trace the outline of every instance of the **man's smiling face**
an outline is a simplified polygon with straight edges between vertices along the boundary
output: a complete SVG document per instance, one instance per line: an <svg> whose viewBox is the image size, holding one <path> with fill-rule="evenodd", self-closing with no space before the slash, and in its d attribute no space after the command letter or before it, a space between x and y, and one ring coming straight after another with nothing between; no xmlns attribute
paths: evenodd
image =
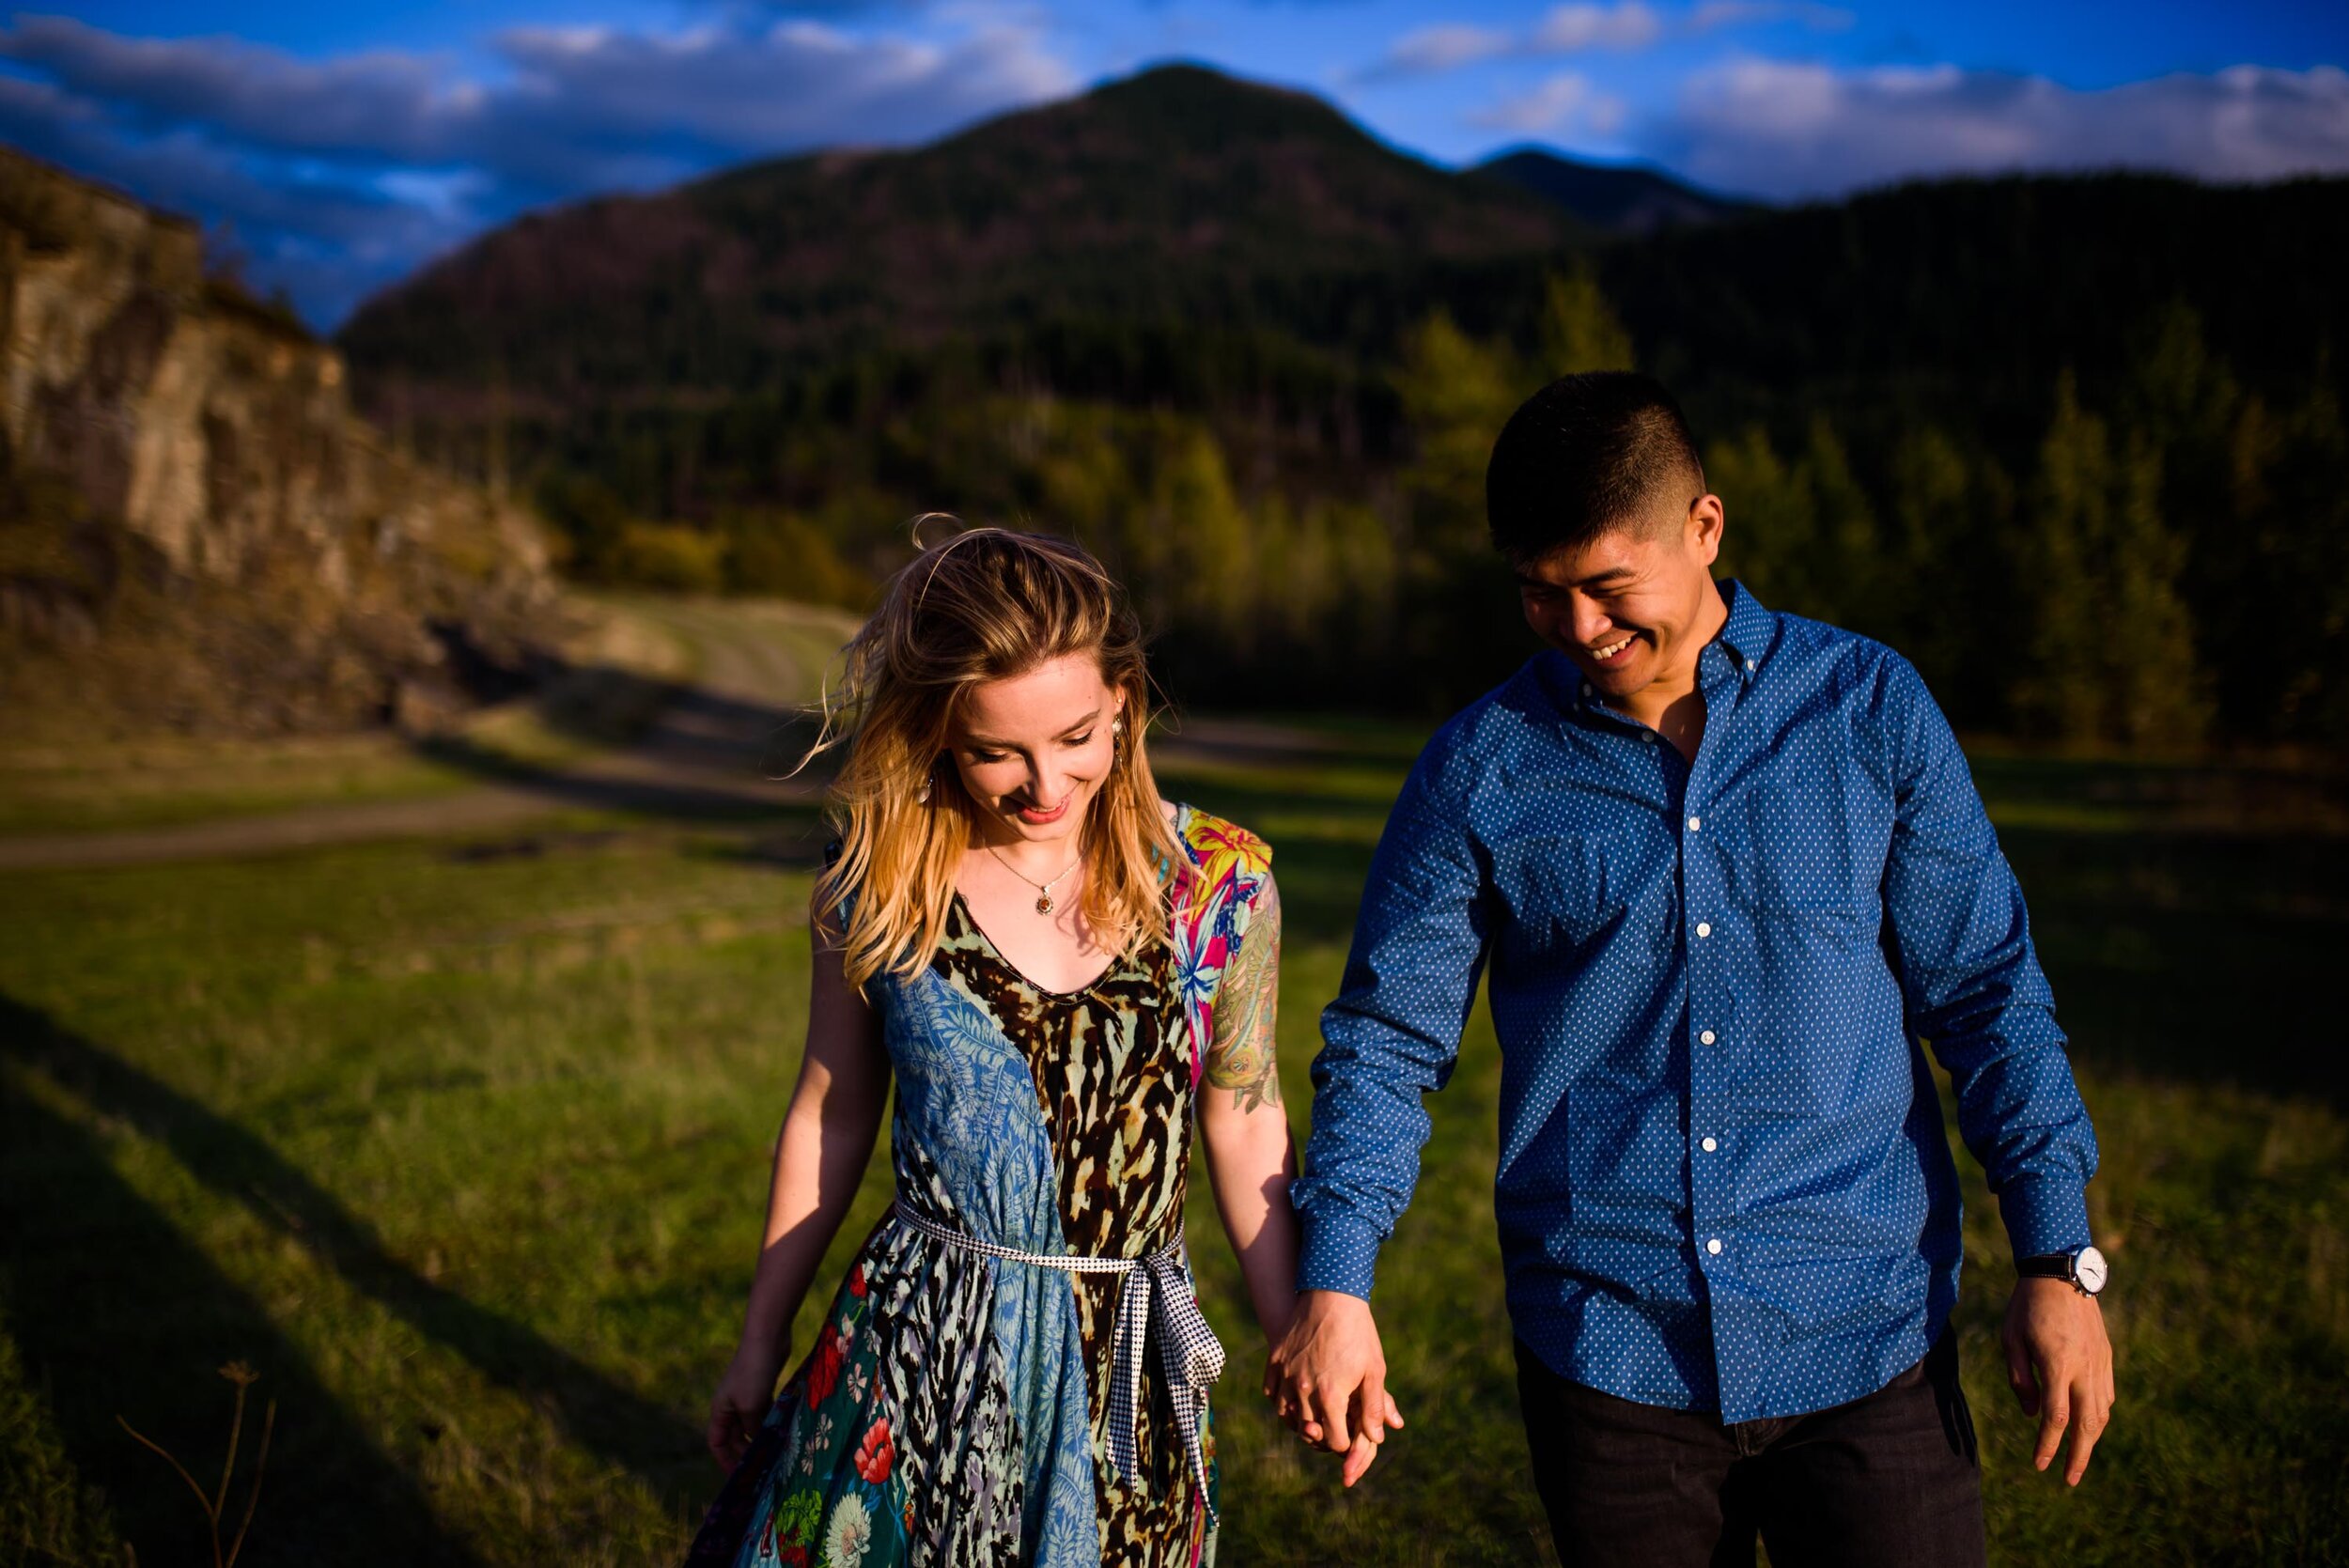
<svg viewBox="0 0 2349 1568"><path fill-rule="evenodd" d="M1684 505L1677 497L1658 497L1648 514L1614 526L1585 545L1561 550L1517 569L1525 619L1539 637L1568 657L1596 688L1617 705L1662 679L1676 687L1688 681L1713 619L1707 595L1719 603L1710 570L1719 553L1724 515L1719 498L1708 494Z"/></svg>

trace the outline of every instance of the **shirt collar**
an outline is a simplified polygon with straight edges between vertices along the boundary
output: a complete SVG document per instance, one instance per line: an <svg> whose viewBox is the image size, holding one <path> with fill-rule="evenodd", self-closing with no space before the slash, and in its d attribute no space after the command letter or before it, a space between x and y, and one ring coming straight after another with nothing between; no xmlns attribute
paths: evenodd
<svg viewBox="0 0 2349 1568"><path fill-rule="evenodd" d="M1733 579L1722 579L1716 583L1729 613L1719 638L1744 676L1750 678L1768 651L1777 632L1776 617L1743 584Z"/></svg>

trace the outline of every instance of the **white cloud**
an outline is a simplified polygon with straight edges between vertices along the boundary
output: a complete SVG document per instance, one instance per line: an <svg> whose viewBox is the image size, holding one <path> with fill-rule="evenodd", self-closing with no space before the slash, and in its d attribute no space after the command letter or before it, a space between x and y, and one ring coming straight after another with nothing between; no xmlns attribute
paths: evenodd
<svg viewBox="0 0 2349 1568"><path fill-rule="evenodd" d="M301 257L304 307L328 319L384 275L410 268L464 234L534 205L603 190L661 186L729 163L837 143L898 144L926 140L990 112L1063 95L1078 85L1034 21L982 4L914 35L863 32L743 8L707 24L661 34L601 27L510 29L490 40L506 71L493 82L464 81L445 58L380 51L313 60L229 38L142 38L107 31L64 16L23 16L0 30L0 54L25 74L0 77L0 130L20 146L117 183L156 204L234 224L258 274ZM331 278L335 253L355 258L343 286Z"/></svg>
<svg viewBox="0 0 2349 1568"><path fill-rule="evenodd" d="M204 138L181 130L136 141L120 137L101 110L44 85L0 77L0 140L79 174L120 188L164 209L236 227L243 242L282 229L298 228L313 245L361 245L391 226L412 236L430 225L430 214L406 207L389 194L277 168L261 177Z"/></svg>
<svg viewBox="0 0 2349 1568"><path fill-rule="evenodd" d="M1627 52L1644 49L1665 35L1665 20L1643 0L1614 0L1605 4L1578 0L1554 7L1528 28L1510 30L1453 23L1419 28L1395 40L1373 66L1357 74L1356 80L1372 81L1442 73L1490 59L1558 56L1604 50Z"/></svg>
<svg viewBox="0 0 2349 1568"><path fill-rule="evenodd" d="M26 17L0 33L0 54L43 72L63 91L106 105L135 129L192 128L247 147L380 163L472 166L553 194L668 178L719 162L836 141L901 142L926 138L988 111L1054 96L1074 86L1074 77L1028 28L986 24L947 39L857 35L802 19L648 34L604 27L514 28L492 40L512 76L492 85L449 79L445 61L381 51L314 62L228 38L148 39L115 34L63 17Z"/></svg>
<svg viewBox="0 0 2349 1568"><path fill-rule="evenodd" d="M1643 149L1698 182L1780 199L1830 195L1908 178L2034 170L2155 169L2217 180L2261 180L2295 174L2349 172L2349 72L2326 65L2299 72L2242 65L2210 75L2176 74L2094 91L2079 91L2042 78L1939 66L1843 70L1818 63L1747 58L1700 72L1684 85L1677 108L1637 136Z"/></svg>
<svg viewBox="0 0 2349 1568"><path fill-rule="evenodd" d="M1857 21L1853 11L1810 0L1704 0L1688 16L1685 25L1688 33L1703 34L1733 27L1794 22L1819 33L1847 30Z"/></svg>
<svg viewBox="0 0 2349 1568"><path fill-rule="evenodd" d="M1639 52L1673 36L1695 37L1727 29L1792 22L1822 33L1848 28L1856 19L1850 11L1814 0L1703 0L1691 9L1665 14L1642 0L1572 0L1554 6L1529 26L1514 30L1450 23L1418 28L1395 40L1375 64L1354 76L1360 82L1443 73L1492 59L1563 56L1600 51Z"/></svg>
<svg viewBox="0 0 2349 1568"><path fill-rule="evenodd" d="M1432 74L1446 71L1510 52L1516 40L1507 31L1465 24L1444 24L1420 29L1403 37L1391 47L1381 65L1388 74Z"/></svg>
<svg viewBox="0 0 2349 1568"><path fill-rule="evenodd" d="M1600 135L1610 134L1621 125L1625 107L1619 100L1595 90L1587 78L1575 72L1555 74L1527 91L1504 99L1470 116L1474 124L1520 135L1553 134L1583 130Z"/></svg>
<svg viewBox="0 0 2349 1568"><path fill-rule="evenodd" d="M1604 49L1630 51L1646 48L1660 37L1664 26L1658 15L1641 0L1617 0L1616 4L1572 3L1555 7L1532 29L1526 53L1560 54Z"/></svg>

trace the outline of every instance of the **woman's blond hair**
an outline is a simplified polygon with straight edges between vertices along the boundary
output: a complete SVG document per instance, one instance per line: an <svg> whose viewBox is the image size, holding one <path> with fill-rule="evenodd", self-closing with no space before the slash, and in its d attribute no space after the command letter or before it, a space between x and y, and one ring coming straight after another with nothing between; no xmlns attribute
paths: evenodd
<svg viewBox="0 0 2349 1568"><path fill-rule="evenodd" d="M850 734L846 760L831 795L843 849L817 884L816 916L842 946L846 977L856 987L884 972L909 977L929 962L944 936L959 865L976 832L977 811L944 752L958 707L981 683L1019 676L1062 656L1095 658L1105 684L1124 697L1122 736L1114 737L1112 767L1090 802L1081 832L1086 869L1081 908L1096 942L1128 958L1167 935L1169 893L1163 874L1180 863L1148 763L1144 741L1152 712L1141 627L1118 584L1088 552L1067 540L990 527L965 530L925 550L887 583L881 605L847 646L842 687L824 700L825 745L844 727Z"/></svg>

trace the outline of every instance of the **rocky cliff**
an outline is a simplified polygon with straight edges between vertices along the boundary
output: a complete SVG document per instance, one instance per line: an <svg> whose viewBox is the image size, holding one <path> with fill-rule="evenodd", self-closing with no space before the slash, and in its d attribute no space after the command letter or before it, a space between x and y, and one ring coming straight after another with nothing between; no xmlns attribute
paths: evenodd
<svg viewBox="0 0 2349 1568"><path fill-rule="evenodd" d="M0 734L70 713L119 725L254 731L347 725L393 717L420 699L452 702L485 666L517 667L552 599L544 545L532 519L493 497L417 464L350 411L343 359L288 315L208 274L194 225L0 148Z"/></svg>

